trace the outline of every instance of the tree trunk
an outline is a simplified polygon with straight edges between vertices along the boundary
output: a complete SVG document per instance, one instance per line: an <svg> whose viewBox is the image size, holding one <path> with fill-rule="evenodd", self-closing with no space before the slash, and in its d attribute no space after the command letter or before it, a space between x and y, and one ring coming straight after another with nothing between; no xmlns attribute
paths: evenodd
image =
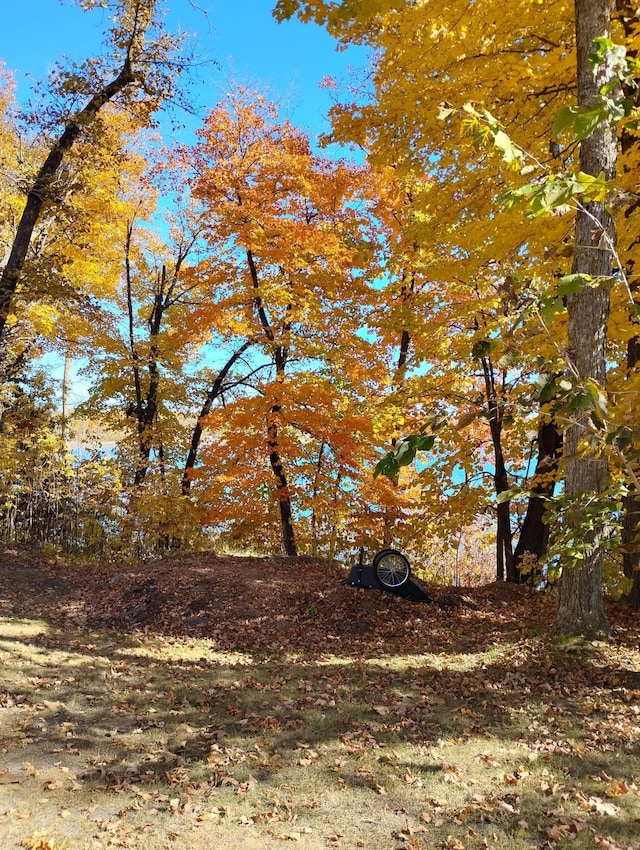
<svg viewBox="0 0 640 850"><path fill-rule="evenodd" d="M546 508L546 498L553 495L558 467L563 445L563 437L553 421L542 423L539 428L537 440L538 446L538 454L535 472L532 482L532 492L537 495L531 495L528 502L527 509L514 554L514 568L517 572L519 580L523 580L520 568L526 553L531 553L539 563L547 548L550 529L543 519ZM530 577L534 582L539 573L535 570Z"/></svg>
<svg viewBox="0 0 640 850"><path fill-rule="evenodd" d="M157 281L154 296L154 303L148 322L150 342L147 360L148 378L148 387L144 401L140 398L138 402L137 416L138 432L138 462L133 483L136 487L143 483L147 475L152 446L156 438L155 433L159 402L159 395L161 375L158 365L158 341L162 320L166 306L166 293L167 279L166 268L164 265ZM139 377L135 385L137 393L140 384ZM139 362L137 356L133 362Z"/></svg>
<svg viewBox="0 0 640 850"><path fill-rule="evenodd" d="M290 494L288 484L278 449L278 429L275 417L279 414L279 408L274 407L271 412L267 432L268 447L270 451L269 458L272 470L276 480L276 492L278 499L282 531L282 540L285 553L289 557L297 557L297 548L294 534Z"/></svg>
<svg viewBox="0 0 640 850"><path fill-rule="evenodd" d="M625 599L633 608L640 609L640 546L637 538L640 527L640 495L633 488L623 501L623 525L622 532L623 554L623 569L625 577L632 579L632 586ZM636 336L629 340L627 351L627 366L630 374L640 360L640 338Z"/></svg>
<svg viewBox="0 0 640 850"><path fill-rule="evenodd" d="M282 532L282 541L285 554L290 557L298 557L294 531L290 493L279 449L278 421L282 410L279 398L276 398L268 413L267 432L267 445L270 463L276 482L276 492L279 504ZM284 382L286 365L289 355L288 338L291 328L290 321L285 321L280 329L280 343L278 344L261 296L259 277L252 251L247 249L246 256L253 288L253 302L266 340L273 353L276 372L276 384L282 386ZM287 314L291 313L292 305L288 304L286 310Z"/></svg>
<svg viewBox="0 0 640 850"><path fill-rule="evenodd" d="M220 371L206 397L193 432L189 449L183 473L181 489L182 495L188 495L190 488L192 471L196 463L198 451L204 427L203 420L211 411L215 399L219 397L223 391L225 378L235 363L248 348L254 344L254 340L247 340L238 350L234 352Z"/></svg>
<svg viewBox="0 0 640 850"><path fill-rule="evenodd" d="M588 547L580 564L564 564L559 584L555 628L558 633L609 632L609 627L604 610L602 579L603 550L600 542L604 532L603 524L586 533L581 529L579 520L569 520ZM586 286L566 299L569 318L568 347L575 369L581 380L592 379L604 388L606 379L606 336L609 307L609 291L607 283L596 287ZM578 106L587 106L599 101L601 88L614 76L608 61L592 68L588 57L593 51L595 37L610 37L610 3L606 0L575 0L576 24ZM603 202L590 202L577 213L573 273L589 274L593 279L611 276L613 243L615 233L613 221ZM565 440L567 466L565 488L567 495L588 498L604 491L608 476L606 459L578 452L580 440L589 426L586 416L582 416L567 429ZM607 122L603 122L580 146L580 167L583 172L596 176L603 172L608 180L614 177L617 152L616 135Z"/></svg>
<svg viewBox="0 0 640 850"><path fill-rule="evenodd" d="M504 458L502 443L502 410L498 395L493 364L489 358L481 358L485 382L485 388L491 437L493 446L495 468L494 481L496 496L509 489L508 474ZM510 503L508 501L497 504L496 554L496 577L498 581L517 582L520 576L514 571L514 564L510 515Z"/></svg>
<svg viewBox="0 0 640 850"><path fill-rule="evenodd" d="M103 106L137 79L132 70L129 56L127 56L120 71L114 79L96 92L82 109L77 112L67 123L62 133L52 146L50 151L27 194L27 201L18 225L8 260L0 278L0 341L4 335L7 318L11 311L14 295L19 283L24 264L45 200L49 199L55 179L64 160L85 127L93 122Z"/></svg>

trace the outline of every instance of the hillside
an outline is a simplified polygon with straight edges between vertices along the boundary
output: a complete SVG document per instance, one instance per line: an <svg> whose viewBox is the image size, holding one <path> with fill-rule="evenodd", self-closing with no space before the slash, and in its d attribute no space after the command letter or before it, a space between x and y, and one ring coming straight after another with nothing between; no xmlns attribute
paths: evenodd
<svg viewBox="0 0 640 850"><path fill-rule="evenodd" d="M342 584L349 571L346 565L303 558L230 556L209 552L182 555L137 566L72 566L7 550L3 555L0 573L7 596L3 603L5 608L28 598L32 615L44 617L59 625L139 631L210 639L219 650L266 653L302 651L316 655L341 651L359 653L367 647L391 649L424 644L424 649L447 648L453 641L458 647L518 636L522 617L547 625L553 618L553 600L528 588L498 583L476 588L429 588L435 604L418 604L374 590L355 589Z"/></svg>

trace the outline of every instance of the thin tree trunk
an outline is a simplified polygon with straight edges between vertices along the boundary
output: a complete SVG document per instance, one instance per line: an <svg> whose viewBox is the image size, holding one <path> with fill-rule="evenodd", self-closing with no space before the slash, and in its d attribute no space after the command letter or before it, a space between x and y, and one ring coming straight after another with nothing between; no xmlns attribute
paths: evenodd
<svg viewBox="0 0 640 850"><path fill-rule="evenodd" d="M136 76L132 70L130 57L128 54L120 71L112 81L97 91L89 100L86 105L69 120L60 136L53 144L51 149L27 194L27 201L18 225L8 260L0 278L0 341L4 335L7 318L11 310L14 295L20 281L21 274L34 232L46 200L50 199L52 186L64 160L83 130L93 122L100 111L105 105L136 80Z"/></svg>
<svg viewBox="0 0 640 850"><path fill-rule="evenodd" d="M269 458L272 470L276 480L276 493L278 500L282 531L282 538L284 550L288 557L296 557L298 553L294 534L290 494L287 480L278 448L279 442L277 420L280 410L279 406L274 406L271 411L267 431L267 443L270 451Z"/></svg>
<svg viewBox="0 0 640 850"><path fill-rule="evenodd" d="M588 546L580 563L564 565L559 584L555 628L559 633L608 632L609 626L605 615L602 582L603 551L600 542L604 533L603 523L588 533L581 529L579 521L570 521ZM569 318L568 345L575 369L581 380L592 379L604 388L606 380L606 335L609 306L609 288L604 284L596 287L586 286L566 299ZM608 37L610 30L610 3L606 0L575 0L577 61L578 106L587 106L599 101L601 88L614 77L609 60L593 67L589 61L596 37ZM587 274L594 278L609 278L612 266L612 245L615 235L613 220L604 202L589 202L577 213L573 273ZM579 442L589 426L585 415L567 429L565 440L567 463L565 487L567 495L579 498L597 495L605 489L608 477L606 459L579 452ZM603 172L608 180L614 178L617 152L616 136L608 122L603 122L580 146L580 167L583 172L595 176Z"/></svg>
<svg viewBox="0 0 640 850"><path fill-rule="evenodd" d="M190 489L192 472L196 462L200 443L204 427L203 420L211 411L215 399L219 397L223 390L225 378L235 363L250 346L254 344L254 340L247 340L229 359L220 371L206 397L193 432L182 478L182 495L188 495Z"/></svg>
<svg viewBox="0 0 640 850"><path fill-rule="evenodd" d="M167 275L165 266L163 266L156 285L155 298L151 314L148 321L150 342L147 364L149 379L146 397L138 412L139 456L134 481L135 486L140 485L144 480L148 471L150 455L155 438L159 400L160 376L158 365L158 341L162 320L166 306Z"/></svg>
<svg viewBox="0 0 640 850"><path fill-rule="evenodd" d="M538 563L546 552L549 536L549 526L544 522L543 517L546 510L546 499L553 495L563 443L563 436L554 422L542 422L539 428L537 437L538 451L537 461L532 483L532 490L535 495L531 495L528 502L527 509L514 554L514 568L517 572L519 580L523 579L519 568L526 554L531 553ZM530 578L534 579L540 573L534 570Z"/></svg>
<svg viewBox="0 0 640 850"><path fill-rule="evenodd" d="M501 441L502 429L502 412L498 397L493 366L489 358L482 358L490 431L494 452L495 471L494 476L495 491L497 496L509 489L508 475ZM504 580L506 571L506 580L510 582L518 581L514 569L514 563L512 545L512 536L510 516L510 503L508 501L497 504L496 552L496 577L498 581Z"/></svg>
<svg viewBox="0 0 640 850"><path fill-rule="evenodd" d="M290 557L297 557L290 492L279 448L278 422L282 410L279 399L276 399L269 412L267 426L267 444L270 464L276 481L276 494L278 499L282 532L282 542L285 553ZM280 331L282 343L278 344L265 309L260 292L260 286L256 264L251 250L247 250L246 255L253 288L253 302L266 339L272 348L276 371L276 386L284 383L286 365L289 354L287 339L291 328L289 322L285 321ZM292 308L290 304L285 308L288 314Z"/></svg>

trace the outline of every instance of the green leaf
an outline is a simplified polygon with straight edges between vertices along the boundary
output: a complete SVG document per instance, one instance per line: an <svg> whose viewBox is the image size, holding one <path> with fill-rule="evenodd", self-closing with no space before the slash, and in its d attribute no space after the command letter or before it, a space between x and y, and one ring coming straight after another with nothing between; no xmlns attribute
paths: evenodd
<svg viewBox="0 0 640 850"><path fill-rule="evenodd" d="M396 461L399 466L405 466L410 464L414 460L416 452L416 448L410 439L406 438L399 442L395 450L395 457Z"/></svg>
<svg viewBox="0 0 640 850"><path fill-rule="evenodd" d="M575 391L571 397L567 408L569 412L591 408L593 401L591 394L582 387L577 387Z"/></svg>
<svg viewBox="0 0 640 850"><path fill-rule="evenodd" d="M621 426L608 435L606 441L607 444L615 446L618 450L623 451L631 445L633 440L633 430L627 426Z"/></svg>
<svg viewBox="0 0 640 850"><path fill-rule="evenodd" d="M433 447L435 443L435 435L418 435L416 438L416 449L420 451L430 451Z"/></svg>
<svg viewBox="0 0 640 850"><path fill-rule="evenodd" d="M607 117L607 111L604 103L598 103L591 107L584 107L580 108L580 113L576 115L574 126L574 136L576 140L583 140L591 136L597 128Z"/></svg>
<svg viewBox="0 0 640 850"><path fill-rule="evenodd" d="M577 183L580 188L579 190L590 200L597 201L605 200L609 192L609 185L602 170L597 176L590 175L580 171L576 176Z"/></svg>
<svg viewBox="0 0 640 850"><path fill-rule="evenodd" d="M479 340L473 345L472 352L472 357L476 360L481 360L489 356L496 344L494 341L486 340Z"/></svg>
<svg viewBox="0 0 640 850"><path fill-rule="evenodd" d="M496 501L498 504L502 504L522 495L522 488L516 487L500 492L496 497Z"/></svg>
<svg viewBox="0 0 640 850"><path fill-rule="evenodd" d="M396 460L393 452L389 452L377 463L372 477L375 479L382 475L390 479L392 479L399 473L400 467Z"/></svg>
<svg viewBox="0 0 640 850"><path fill-rule="evenodd" d="M539 401L543 404L554 399L557 393L557 386L556 381L552 376L541 388L539 396Z"/></svg>
<svg viewBox="0 0 640 850"><path fill-rule="evenodd" d="M604 62L608 54L613 52L616 47L615 43L609 38L603 36L599 36L594 39L596 50L588 55L588 60L592 67L596 67Z"/></svg>
<svg viewBox="0 0 640 850"><path fill-rule="evenodd" d="M612 79L601 87L600 91L601 95L605 96L615 91L619 87L620 83L618 79Z"/></svg>
<svg viewBox="0 0 640 850"><path fill-rule="evenodd" d="M550 297L552 298L543 299L540 303L539 309L542 319L548 324L553 320L555 316L562 312L565 308L565 306L562 298L556 297Z"/></svg>
<svg viewBox="0 0 640 850"><path fill-rule="evenodd" d="M574 121L575 107L565 106L558 113L552 125L552 133L557 136L573 124Z"/></svg>
<svg viewBox="0 0 640 850"><path fill-rule="evenodd" d="M584 274L579 273L563 276L560 280L557 290L557 297L564 297L578 292L582 289L584 285L590 283L592 279L591 276Z"/></svg>
<svg viewBox="0 0 640 850"><path fill-rule="evenodd" d="M411 464L415 458L417 451L430 451L436 440L434 435L420 433L408 436L399 441L393 450L385 455L376 465L373 475L374 479L382 475L391 479L398 475L401 467Z"/></svg>
<svg viewBox="0 0 640 850"><path fill-rule="evenodd" d="M552 180L547 183L544 194L544 200L547 208L554 208L567 203L572 198L574 193L572 184L563 179L559 180Z"/></svg>

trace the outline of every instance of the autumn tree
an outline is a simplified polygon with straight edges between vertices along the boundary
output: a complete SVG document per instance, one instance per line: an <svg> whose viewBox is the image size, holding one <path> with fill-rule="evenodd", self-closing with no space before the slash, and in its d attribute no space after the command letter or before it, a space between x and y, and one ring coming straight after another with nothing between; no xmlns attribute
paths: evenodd
<svg viewBox="0 0 640 850"><path fill-rule="evenodd" d="M328 3L320 1L280 0L275 13L323 23L342 42L354 41L374 47L372 98L337 106L333 111L334 138L349 139L366 146L373 161L392 163L404 171L427 175L442 191L423 212L424 226L417 242L432 249L431 282L444 282L436 303L452 306L457 300L456 284L483 281L478 291L484 302L482 313L494 328L471 343L492 346L492 357L511 347L522 362L524 381L511 401L530 422L535 388L542 375L542 417L536 424L540 465L521 544L533 547L544 541L544 503L553 491L561 425L578 426L572 413L591 398L597 408L604 362L575 364L579 308L593 297L598 305L598 345L603 345L606 287L585 292L572 290L585 257L571 247L573 226L562 213L574 209L573 199L583 194L588 218L590 201L604 202L611 152L603 156L602 178L576 164L572 179L558 181L555 172L573 168L576 148L591 145L586 139L596 124L601 133L607 108L615 119L626 106L611 96L617 82L610 77L600 102L596 84L604 79L606 38L583 49L600 57L590 104L571 105L576 83L575 60L576 20L572 3L556 2L544 7L519 2L503 7L491 0L470 6L464 4ZM558 143L551 127L562 106L573 111L575 135ZM552 403L548 390L565 370L564 386L577 386L572 408ZM529 201L528 217L511 218L505 192L512 187ZM620 3L625 26L605 31L615 36L636 34L628 6ZM566 452L570 480L581 464L570 445ZM611 256L604 250L601 274L587 280L600 280L611 272ZM527 173L540 168L538 184L525 185ZM491 288L503 303L487 310ZM513 315L501 323L499 318L505 304ZM580 396L580 381L594 390ZM594 227L607 242L601 222ZM463 139L453 137L462 125ZM621 54L612 50L619 65Z"/></svg>
<svg viewBox="0 0 640 850"><path fill-rule="evenodd" d="M101 117L107 104L117 103L142 122L147 122L160 105L174 90L177 64L165 62L176 47L176 41L163 33L159 21L159 7L155 0L115 0L110 6L113 24L108 34L106 50L102 56L89 60L78 69L55 68L49 84L56 97L37 112L43 138L43 160L36 168L27 185L25 205L16 223L11 246L0 280L0 339L4 335L8 320L14 309L16 293L24 280L24 269L38 228L46 217L55 219L57 206L61 201L59 180L74 148L80 141L90 139L96 145L101 133ZM85 9L95 6L91 0L79 0Z"/></svg>
<svg viewBox="0 0 640 850"><path fill-rule="evenodd" d="M632 582L627 601L636 608L640 608L640 548L638 544L638 527L640 520L640 498L636 481L632 481L623 501L624 511L622 538L622 555L624 576ZM621 427L625 429L624 434L633 435L636 418L637 380L638 365L640 361L640 337L637 332L635 315L631 315L632 330L621 340L626 343L626 368L622 369L621 396L629 401L623 406L624 412ZM620 229L620 237L618 248L623 257L624 271L629 281L632 298L637 299L638 286L635 271L638 261L636 255L638 238L637 231L638 204L634 201L625 211L624 218L627 226ZM623 189L633 192L635 187L635 175L639 153L638 132L631 126L624 126L620 138L620 171L617 182ZM626 0L617 0L616 9L623 30L628 59L637 62L640 55L639 44L640 22L635 4ZM624 83L624 94L637 104L639 90L632 80L626 79ZM614 302L612 312L614 316L619 313ZM637 478L637 464L634 468ZM618 360L625 358L623 353Z"/></svg>
<svg viewBox="0 0 640 850"><path fill-rule="evenodd" d="M118 508L119 480L115 464L96 448L88 449L82 458L73 455L62 433L60 418L55 405L55 389L41 365L26 360L19 364L14 361L5 381L0 409L0 539L6 542L48 547L53 550L96 557L107 556L113 540L111 535Z"/></svg>
<svg viewBox="0 0 640 850"><path fill-rule="evenodd" d="M133 537L144 527L144 552L188 542L194 531L189 506L179 500L179 469L189 428L187 420L193 387L184 372L200 341L199 332L189 333L185 323L200 298L193 285L183 281L182 272L198 238L197 221L192 227L167 224L167 238L162 239L147 226L155 213L155 191L146 174L129 186L132 203L123 207L117 230L120 259L118 286L113 288L89 322L74 322L77 351L91 355L83 373L92 380L88 399L75 411L111 431L119 463L122 495ZM154 517L157 534L153 540ZM146 200L135 202L135 195Z"/></svg>
<svg viewBox="0 0 640 850"><path fill-rule="evenodd" d="M450 347L460 351L453 368L467 372L469 392L483 397L476 422L486 422L493 447L494 488L497 493L507 493L524 475L526 443L520 445L519 458L509 450L512 475L505 468L505 439L516 440L516 434L539 429L519 402L530 390L536 355L553 360L556 354L550 342L537 352L524 340L535 333L535 320L508 340L510 314L540 294L564 262L553 246L562 244L568 229L560 218L540 222L514 219L499 201L505 186L500 158L519 168L518 157L505 134L498 139L504 146L499 155L477 148L474 109L464 114L462 139L458 111L470 100L481 113L484 108L510 129L521 128L534 156L549 160L549 130L564 82L571 55L571 13L567 3L558 3L534 20L530 4L516 3L505 9L490 1L469 7L462 3L400 6L392 2L371 5L281 1L275 9L280 17L298 13L302 19L324 22L337 39L370 45L375 51L371 75L373 96L334 107L332 138L358 142L367 148L371 162L392 165L401 176L428 180L430 187L412 224L413 241L421 252L421 275L430 283L415 304L412 339L419 340L418 324L431 325L420 352L430 372L423 382L423 394L442 392L431 376L445 374L445 383L452 381ZM511 545L510 505L502 501L497 508L499 516L498 548L510 579L519 575ZM432 344L435 316L440 316L439 336L446 337L441 371L433 368L439 357ZM458 421L462 397L452 397L446 411L449 421ZM466 337L466 355L462 355L460 333ZM536 523L537 536L545 535L543 525ZM473 411L466 405L460 412L466 418ZM513 430L514 412L522 425Z"/></svg>
<svg viewBox="0 0 640 850"><path fill-rule="evenodd" d="M346 366L347 351L366 348L371 365L358 367L365 377L367 367L375 374L374 350L358 333L369 292L366 270L368 253L367 220L363 210L366 175L355 167L313 154L306 136L287 122L278 120L276 106L249 92L238 92L213 111L204 126L196 155L197 173L193 190L205 214L204 234L212 258L201 263L196 272L220 287L216 311L223 309L239 331L259 341L259 349L268 366L267 379L254 384L254 394L236 402L236 412L245 409L243 430L248 428L247 418L264 417L264 436L251 449L268 459L278 507L284 552L293 556L299 550L295 532L291 466L295 432L318 445L317 470L322 470L339 449L323 421L322 402L331 406L338 422L343 417L333 405L340 402L327 380L329 375L338 377L340 368L351 374L354 365ZM230 422L234 415L227 406L223 418ZM318 494L317 473L311 488Z"/></svg>

